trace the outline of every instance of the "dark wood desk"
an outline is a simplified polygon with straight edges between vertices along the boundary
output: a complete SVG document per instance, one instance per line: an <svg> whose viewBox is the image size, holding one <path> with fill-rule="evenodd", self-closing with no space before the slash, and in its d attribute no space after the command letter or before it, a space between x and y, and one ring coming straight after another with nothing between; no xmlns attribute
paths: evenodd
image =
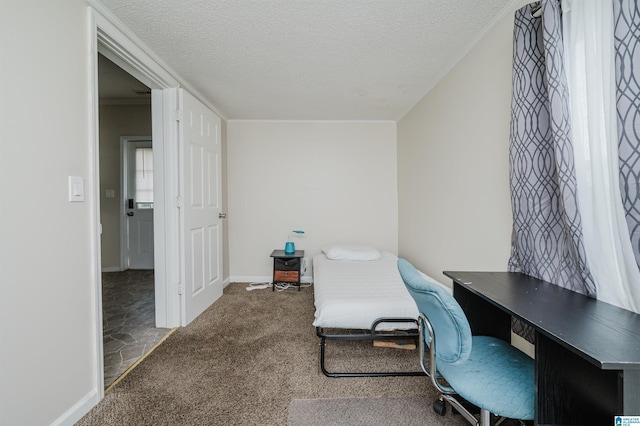
<svg viewBox="0 0 640 426"><path fill-rule="evenodd" d="M510 320L512 315L535 329L536 383L536 424L593 425L613 424L614 415L640 415L640 315L559 287L520 273L498 272L445 272L443 273L454 280L454 295L467 315L474 335L491 335L510 342Z"/></svg>

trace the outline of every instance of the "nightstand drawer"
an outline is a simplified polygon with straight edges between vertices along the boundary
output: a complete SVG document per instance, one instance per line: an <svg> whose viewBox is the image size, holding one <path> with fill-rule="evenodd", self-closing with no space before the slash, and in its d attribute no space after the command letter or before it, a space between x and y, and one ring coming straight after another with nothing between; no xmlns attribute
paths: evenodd
<svg viewBox="0 0 640 426"><path fill-rule="evenodd" d="M274 281L277 282L298 282L299 278L299 271L283 270L275 270L274 273Z"/></svg>
<svg viewBox="0 0 640 426"><path fill-rule="evenodd" d="M289 259L285 258L275 258L275 269L283 271L300 271L300 258L293 258Z"/></svg>

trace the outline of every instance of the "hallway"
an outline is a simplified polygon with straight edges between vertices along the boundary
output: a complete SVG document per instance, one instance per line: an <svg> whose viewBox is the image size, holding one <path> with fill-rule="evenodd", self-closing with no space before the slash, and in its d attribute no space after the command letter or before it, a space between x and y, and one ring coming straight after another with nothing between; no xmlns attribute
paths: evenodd
<svg viewBox="0 0 640 426"><path fill-rule="evenodd" d="M121 272L106 272L102 274L103 302L104 384L106 389L120 376L139 359L147 353L160 341L171 332L171 329L155 328L154 270L128 270Z"/></svg>

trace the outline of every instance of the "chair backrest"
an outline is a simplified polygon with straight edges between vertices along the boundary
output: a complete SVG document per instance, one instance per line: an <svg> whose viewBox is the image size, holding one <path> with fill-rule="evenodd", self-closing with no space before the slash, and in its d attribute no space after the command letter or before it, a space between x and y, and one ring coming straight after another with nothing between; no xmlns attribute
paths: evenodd
<svg viewBox="0 0 640 426"><path fill-rule="evenodd" d="M452 364L466 360L470 356L472 345L472 336L470 326L464 312L453 296L446 291L441 285L425 279L415 267L405 259L399 259L397 263L400 274L409 292L415 301L419 311L430 321L436 341L436 351L435 356L441 361ZM425 341L429 343L429 335L425 329Z"/></svg>

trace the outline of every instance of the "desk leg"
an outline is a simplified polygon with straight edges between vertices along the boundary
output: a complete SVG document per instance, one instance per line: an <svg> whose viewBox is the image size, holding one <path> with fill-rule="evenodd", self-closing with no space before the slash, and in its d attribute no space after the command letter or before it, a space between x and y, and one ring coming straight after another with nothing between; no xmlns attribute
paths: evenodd
<svg viewBox="0 0 640 426"><path fill-rule="evenodd" d="M540 333L536 333L536 386L537 390L536 419L536 424L567 424L574 425L583 424L604 425L613 423L613 417L622 411L622 372L614 370L602 370L570 351L559 345Z"/></svg>
<svg viewBox="0 0 640 426"><path fill-rule="evenodd" d="M631 415L635 416L640 415L640 370L624 370L623 387L624 396L623 405L624 403L623 412L624 415Z"/></svg>

